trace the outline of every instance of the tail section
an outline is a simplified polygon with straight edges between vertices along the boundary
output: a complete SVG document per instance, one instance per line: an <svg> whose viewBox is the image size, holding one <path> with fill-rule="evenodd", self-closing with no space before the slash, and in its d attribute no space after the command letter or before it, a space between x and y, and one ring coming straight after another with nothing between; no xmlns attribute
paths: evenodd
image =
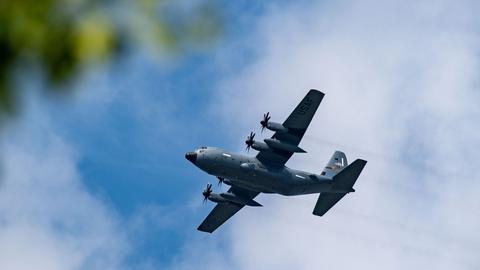
<svg viewBox="0 0 480 270"><path fill-rule="evenodd" d="M334 184L333 184L331 192L322 192L319 197L313 211L314 215L322 216L341 199L348 193L354 191L353 186L367 162L366 160L356 159L351 165L347 166L333 176ZM336 161L334 158L337 153L336 151L332 159Z"/></svg>
<svg viewBox="0 0 480 270"><path fill-rule="evenodd" d="M334 183L332 189L338 191L342 191L353 192L353 186L360 174L367 162L367 161L361 159L357 159L351 164L345 168L343 170L333 177Z"/></svg>
<svg viewBox="0 0 480 270"><path fill-rule="evenodd" d="M335 151L330 160L322 172L321 175L327 177L332 178L345 167L348 165L347 159L345 154L343 152L339 151Z"/></svg>

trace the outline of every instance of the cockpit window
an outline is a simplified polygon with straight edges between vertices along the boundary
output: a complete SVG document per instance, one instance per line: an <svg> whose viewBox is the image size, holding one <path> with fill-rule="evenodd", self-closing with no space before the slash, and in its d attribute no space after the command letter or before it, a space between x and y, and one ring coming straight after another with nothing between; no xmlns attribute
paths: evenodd
<svg viewBox="0 0 480 270"><path fill-rule="evenodd" d="M207 147L205 146L201 146L200 149L207 149Z"/></svg>

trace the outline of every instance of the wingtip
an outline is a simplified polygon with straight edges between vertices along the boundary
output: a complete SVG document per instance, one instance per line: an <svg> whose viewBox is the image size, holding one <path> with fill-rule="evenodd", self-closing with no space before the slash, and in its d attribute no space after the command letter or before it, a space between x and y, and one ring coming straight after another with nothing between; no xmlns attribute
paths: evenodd
<svg viewBox="0 0 480 270"><path fill-rule="evenodd" d="M202 228L201 227L200 225L197 229L197 230L202 232L209 233L210 233L211 235L212 231L208 231Z"/></svg>
<svg viewBox="0 0 480 270"><path fill-rule="evenodd" d="M314 93L312 92L319 94L323 96L325 95L322 91L315 89L310 89L309 93L310 92L311 92Z"/></svg>

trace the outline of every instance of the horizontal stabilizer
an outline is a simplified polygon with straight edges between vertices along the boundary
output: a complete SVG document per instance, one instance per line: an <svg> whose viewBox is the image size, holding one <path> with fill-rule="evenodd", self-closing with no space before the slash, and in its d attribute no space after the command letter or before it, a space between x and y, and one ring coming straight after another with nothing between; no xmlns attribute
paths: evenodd
<svg viewBox="0 0 480 270"><path fill-rule="evenodd" d="M354 191L353 186L357 179L367 162L365 160L357 159L353 163L346 167L336 175L333 177L334 183L332 188L334 192L323 192L320 194L314 209L313 212L314 215L322 216L330 209L341 199L349 192ZM346 191L348 192L340 193L334 191Z"/></svg>
<svg viewBox="0 0 480 270"><path fill-rule="evenodd" d="M322 192L319 197L316 204L314 209L313 214L318 216L322 216L340 200L348 193L332 193Z"/></svg>
<svg viewBox="0 0 480 270"><path fill-rule="evenodd" d="M360 159L356 159L353 163L346 167L336 175L333 178L334 182L333 189L348 190L352 188L357 179L367 162L367 161Z"/></svg>

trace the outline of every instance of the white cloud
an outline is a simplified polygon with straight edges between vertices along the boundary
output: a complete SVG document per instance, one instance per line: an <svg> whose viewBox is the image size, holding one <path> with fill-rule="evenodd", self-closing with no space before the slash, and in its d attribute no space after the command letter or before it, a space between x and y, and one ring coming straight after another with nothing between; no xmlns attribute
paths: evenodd
<svg viewBox="0 0 480 270"><path fill-rule="evenodd" d="M75 164L77 159L75 152L64 140L55 133L54 126L41 110L32 105L24 118L18 120L3 131L1 145L3 158L0 191L0 269L121 269L124 265L124 259L130 247L126 232L120 225L120 220L103 200L94 196L87 191L80 180Z"/></svg>
<svg viewBox="0 0 480 270"><path fill-rule="evenodd" d="M262 113L270 111L274 120L282 121L309 88L317 88L325 92L326 96L302 144L309 154L294 156L289 166L319 172L335 149L345 150L350 160L361 157L369 161L356 186L357 192L348 196L322 218L310 215L317 196L288 198L262 195L263 209L244 209L242 214L233 218L225 229L230 236L226 257L231 259L225 264L238 269L420 269L479 269L480 229L480 200L477 193L480 188L477 166L480 162L480 124L480 110L477 104L480 96L478 71L480 66L479 19L473 12L480 8L476 2L462 1L343 1L334 3L306 4L272 9L262 19L257 33L258 59L233 77L222 82L220 104L232 133L243 134L257 126Z"/></svg>

